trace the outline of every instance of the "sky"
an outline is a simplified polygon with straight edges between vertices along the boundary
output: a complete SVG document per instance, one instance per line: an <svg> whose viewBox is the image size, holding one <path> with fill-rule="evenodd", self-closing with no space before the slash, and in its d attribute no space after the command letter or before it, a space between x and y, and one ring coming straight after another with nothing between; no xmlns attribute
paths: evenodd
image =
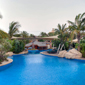
<svg viewBox="0 0 85 85"><path fill-rule="evenodd" d="M69 20L74 21L76 14L77 16L80 12L81 13L85 12L85 0L0 0L0 13L1 13L3 17L4 18L0 19L0 28L5 31L8 32L9 28L9 25L12 21L19 22L19 24L22 26L18 29L21 31L26 31L30 34L39 35L41 31L42 32L46 32L47 33L51 31L53 27L54 28L57 28L57 25L60 24L61 24L61 25L66 23L68 25L67 21Z"/></svg>

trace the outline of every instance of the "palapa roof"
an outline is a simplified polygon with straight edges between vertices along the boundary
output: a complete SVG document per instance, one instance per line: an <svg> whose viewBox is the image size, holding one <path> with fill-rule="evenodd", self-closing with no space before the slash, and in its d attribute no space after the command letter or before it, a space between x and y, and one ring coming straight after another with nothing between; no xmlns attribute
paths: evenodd
<svg viewBox="0 0 85 85"><path fill-rule="evenodd" d="M29 43L24 46L27 47L28 47L32 45L32 44L36 45L40 47L46 47L46 43L44 42L35 41L30 43Z"/></svg>

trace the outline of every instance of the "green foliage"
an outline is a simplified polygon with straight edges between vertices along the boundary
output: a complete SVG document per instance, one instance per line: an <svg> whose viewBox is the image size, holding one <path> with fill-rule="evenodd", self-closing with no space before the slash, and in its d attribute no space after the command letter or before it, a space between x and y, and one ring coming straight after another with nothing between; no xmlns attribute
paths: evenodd
<svg viewBox="0 0 85 85"><path fill-rule="evenodd" d="M77 49L78 49L79 44L77 42L75 45L76 50Z"/></svg>
<svg viewBox="0 0 85 85"><path fill-rule="evenodd" d="M24 38L28 38L29 34L25 31L24 30L21 34L22 37Z"/></svg>
<svg viewBox="0 0 85 85"><path fill-rule="evenodd" d="M24 44L27 44L31 41L28 40L22 40Z"/></svg>
<svg viewBox="0 0 85 85"><path fill-rule="evenodd" d="M59 41L61 40L55 40L57 39L53 40L52 39L52 44L54 44L54 47L58 47L61 42Z"/></svg>
<svg viewBox="0 0 85 85"><path fill-rule="evenodd" d="M6 52L10 51L11 47L12 49L12 44L11 46L10 42L7 41L7 39L0 39L0 64L4 59L5 61L7 56L6 54L5 56Z"/></svg>
<svg viewBox="0 0 85 85"><path fill-rule="evenodd" d="M82 33L80 32L85 31L85 20L84 15L85 17L85 11L83 14L79 14L75 17L75 21L73 22L68 20L69 26L69 30L71 33L72 40L73 38L75 33L78 40L79 46L78 47L78 51L80 51L80 41L82 34Z"/></svg>
<svg viewBox="0 0 85 85"><path fill-rule="evenodd" d="M23 51L25 46L26 45L22 42L24 41L14 40L12 47L12 49L11 49L14 53L18 53Z"/></svg>
<svg viewBox="0 0 85 85"><path fill-rule="evenodd" d="M42 37L47 37L49 35L47 33L43 32L41 32L40 35Z"/></svg>
<svg viewBox="0 0 85 85"><path fill-rule="evenodd" d="M80 46L81 51L79 52L81 52L83 57L85 57L85 43L81 43Z"/></svg>
<svg viewBox="0 0 85 85"><path fill-rule="evenodd" d="M12 37L15 33L19 32L18 28L20 27L19 23L18 22L14 22L14 21L10 23L9 28L9 35L11 39Z"/></svg>
<svg viewBox="0 0 85 85"><path fill-rule="evenodd" d="M62 42L63 42L64 44L65 40L66 42L69 37L68 28L66 28L66 24L62 25L58 24L57 28L58 27L59 28L55 29L55 31L58 35L58 37L61 41Z"/></svg>
<svg viewBox="0 0 85 85"><path fill-rule="evenodd" d="M41 39L37 40L40 42L44 42L46 40Z"/></svg>
<svg viewBox="0 0 85 85"><path fill-rule="evenodd" d="M50 33L52 32L48 33L48 36L54 36L56 34L54 33Z"/></svg>
<svg viewBox="0 0 85 85"><path fill-rule="evenodd" d="M9 38L9 35L7 33L0 29L0 39L5 38Z"/></svg>
<svg viewBox="0 0 85 85"><path fill-rule="evenodd" d="M21 34L15 34L12 36L17 37L21 37Z"/></svg>
<svg viewBox="0 0 85 85"><path fill-rule="evenodd" d="M55 45L53 46L58 48L59 46L59 44L64 44L60 42L62 41L58 40L53 40L52 43L53 44ZM70 49L69 48L70 44L69 42L65 42L64 45L66 50ZM64 51L64 46L63 49Z"/></svg>
<svg viewBox="0 0 85 85"><path fill-rule="evenodd" d="M70 45L70 43L69 42L65 42L65 44L64 45L66 50L68 50Z"/></svg>
<svg viewBox="0 0 85 85"><path fill-rule="evenodd" d="M76 47L76 43L73 42L72 45L73 49L74 48Z"/></svg>
<svg viewBox="0 0 85 85"><path fill-rule="evenodd" d="M81 43L85 43L85 39L81 39L80 42Z"/></svg>
<svg viewBox="0 0 85 85"><path fill-rule="evenodd" d="M35 37L35 35L34 34L30 34L30 37Z"/></svg>

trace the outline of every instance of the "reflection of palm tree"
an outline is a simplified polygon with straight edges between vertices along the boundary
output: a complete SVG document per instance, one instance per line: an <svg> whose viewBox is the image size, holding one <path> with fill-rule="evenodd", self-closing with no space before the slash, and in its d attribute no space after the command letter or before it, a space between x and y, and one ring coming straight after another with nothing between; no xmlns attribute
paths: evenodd
<svg viewBox="0 0 85 85"><path fill-rule="evenodd" d="M81 14L78 14L75 18L75 22L69 21L67 22L70 24L69 29L72 33L73 36L76 32L78 41L79 46L78 47L78 51L80 51L80 42L81 36L81 32L85 30L85 18L83 18L85 14L85 13Z"/></svg>
<svg viewBox="0 0 85 85"><path fill-rule="evenodd" d="M18 28L20 27L19 23L18 22L14 22L14 21L10 23L9 28L9 35L11 39L12 37L15 33L19 32Z"/></svg>

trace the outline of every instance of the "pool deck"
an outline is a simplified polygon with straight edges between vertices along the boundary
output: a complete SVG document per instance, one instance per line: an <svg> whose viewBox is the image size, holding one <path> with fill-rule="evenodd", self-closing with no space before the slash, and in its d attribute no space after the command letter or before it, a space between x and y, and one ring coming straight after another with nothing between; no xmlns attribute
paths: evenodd
<svg viewBox="0 0 85 85"><path fill-rule="evenodd" d="M40 52L41 54L46 55L54 56L58 57L58 54L57 53L53 54L50 54L46 52ZM85 60L85 58L74 58L80 60ZM61 58L61 57L60 56L60 58Z"/></svg>
<svg viewBox="0 0 85 85"><path fill-rule="evenodd" d="M3 66L13 62L13 60L8 58L6 59L9 61L3 61L1 65L0 63L0 66Z"/></svg>

